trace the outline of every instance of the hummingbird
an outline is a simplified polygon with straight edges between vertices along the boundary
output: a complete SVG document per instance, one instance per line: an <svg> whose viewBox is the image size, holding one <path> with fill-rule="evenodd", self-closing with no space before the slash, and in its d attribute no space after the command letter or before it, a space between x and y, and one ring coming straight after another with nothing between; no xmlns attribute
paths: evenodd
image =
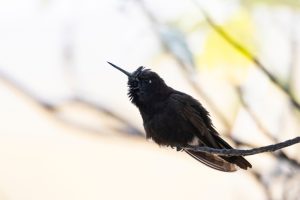
<svg viewBox="0 0 300 200"><path fill-rule="evenodd" d="M130 100L138 109L143 120L143 124L146 134L146 139L151 139L160 146L168 146L185 152L198 161L216 170L227 172L232 172L236 171L240 168L246 170L252 166L246 159L241 156L221 156L204 152L199 152L183 148L187 146L198 147L203 146L220 149L233 149L230 145L220 137L211 120L209 112L205 109L199 101L187 94L176 90L168 86L162 78L156 73L151 70L141 66L131 73L121 68L110 62L108 62L111 66L125 74L128 78L128 96Z"/></svg>

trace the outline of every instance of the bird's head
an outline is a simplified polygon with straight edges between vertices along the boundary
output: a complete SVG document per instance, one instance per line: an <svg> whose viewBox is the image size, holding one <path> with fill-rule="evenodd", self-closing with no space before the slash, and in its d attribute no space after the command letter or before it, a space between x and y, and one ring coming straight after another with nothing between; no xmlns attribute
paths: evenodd
<svg viewBox="0 0 300 200"><path fill-rule="evenodd" d="M156 73L142 66L135 70L134 72L130 73L119 67L109 62L108 63L128 76L128 84L129 90L128 95L130 99L135 105L139 106L139 104L143 104L151 102L156 102L161 100L165 98L169 93L170 88L166 85L163 79Z"/></svg>

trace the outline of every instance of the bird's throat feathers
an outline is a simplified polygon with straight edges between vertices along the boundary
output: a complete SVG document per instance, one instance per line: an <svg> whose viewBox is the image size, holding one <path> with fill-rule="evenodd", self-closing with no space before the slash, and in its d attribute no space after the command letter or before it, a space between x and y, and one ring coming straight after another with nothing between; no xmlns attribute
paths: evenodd
<svg viewBox="0 0 300 200"><path fill-rule="evenodd" d="M128 87L129 89L128 94L130 101L134 104L140 109L141 109L145 106L149 108L150 106L154 104L162 101L168 97L172 90L172 88L168 87L165 83L164 81L157 73L153 72L149 69L147 69L143 67L139 67L136 71L133 72L131 77L129 77L128 82Z"/></svg>

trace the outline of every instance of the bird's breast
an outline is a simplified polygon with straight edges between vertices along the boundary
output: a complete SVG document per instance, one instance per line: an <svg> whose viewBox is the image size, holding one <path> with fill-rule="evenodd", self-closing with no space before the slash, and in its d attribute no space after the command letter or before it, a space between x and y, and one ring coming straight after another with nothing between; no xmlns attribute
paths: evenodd
<svg viewBox="0 0 300 200"><path fill-rule="evenodd" d="M169 108L167 104L158 111L150 115L152 116L144 114L143 118L144 124L144 130L145 128L147 138L151 138L154 141L160 145L167 145L174 146L183 145L193 140L194 136L194 131L192 127L188 125L186 121L182 118L178 112L172 108Z"/></svg>

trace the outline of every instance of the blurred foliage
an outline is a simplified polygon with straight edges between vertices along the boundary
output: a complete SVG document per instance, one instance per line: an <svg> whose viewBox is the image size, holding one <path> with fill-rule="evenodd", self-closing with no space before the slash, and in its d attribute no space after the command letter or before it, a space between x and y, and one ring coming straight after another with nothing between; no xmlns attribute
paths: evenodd
<svg viewBox="0 0 300 200"><path fill-rule="evenodd" d="M208 33L205 43L203 51L198 55L196 55L196 61L198 65L203 69L216 69L216 68L225 70L223 73L235 82L239 82L244 79L245 75L247 74L247 70L253 63L248 58L243 55L235 48L224 39L220 34L213 30ZM256 52L254 37L255 27L251 17L249 13L246 9L242 9L232 15L224 24L219 26L228 33L233 38L245 47L246 49L255 54Z"/></svg>
<svg viewBox="0 0 300 200"><path fill-rule="evenodd" d="M300 7L300 0L242 0L241 2L246 4L249 5L253 6L261 4L261 5L276 6L288 6L290 7L299 9Z"/></svg>
<svg viewBox="0 0 300 200"><path fill-rule="evenodd" d="M210 68L227 65L234 67L244 67L248 66L253 63L249 59L242 55L230 44L221 36L216 32L212 30L207 36L205 43L203 52L197 58L197 63L199 63L199 66L208 67ZM231 18L220 27L229 33L236 40L252 52L256 52L254 42L254 32L255 28L252 21L251 16L245 10L241 10L237 13L233 14Z"/></svg>

